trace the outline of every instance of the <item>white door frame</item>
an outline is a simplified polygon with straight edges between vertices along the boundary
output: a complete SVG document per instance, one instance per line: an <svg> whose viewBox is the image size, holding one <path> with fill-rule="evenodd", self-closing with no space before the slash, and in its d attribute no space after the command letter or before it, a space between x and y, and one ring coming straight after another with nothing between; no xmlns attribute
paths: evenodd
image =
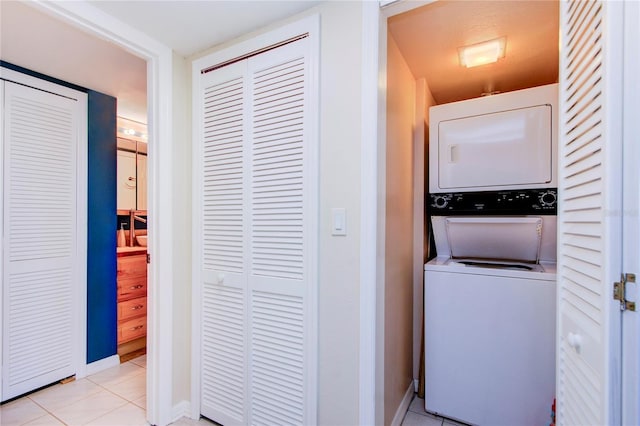
<svg viewBox="0 0 640 426"><path fill-rule="evenodd" d="M148 212L150 237L148 251L152 257L148 277L147 389L147 419L151 424L164 425L172 422L172 366L173 314L172 295L173 291L172 274L173 244L172 165L172 50L164 45L85 2L52 2L37 0L34 4L44 12L99 38L108 40L137 56L147 61L147 86L149 145ZM163 188L162 193L156 188Z"/></svg>
<svg viewBox="0 0 640 426"><path fill-rule="evenodd" d="M361 172L360 228L360 294L359 309L360 313L359 396L359 424L364 425L382 424L382 421L376 422L376 415L382 420L380 416L384 402L376 390L381 388L381 384L384 374L377 367L384 352L383 339L378 334L384 331L384 316L377 316L378 312L383 313L383 309L378 309L380 280L384 278L384 201L385 187L384 182L378 182L378 176L385 176L385 116L381 109L386 105L386 86L382 87L386 71L386 31L383 35L384 41L380 41L383 25L378 2L362 2L362 74L361 87L362 95L360 168Z"/></svg>
<svg viewBox="0 0 640 426"><path fill-rule="evenodd" d="M359 417L359 424L382 424L384 416L384 291L385 228L386 160L386 80L387 58L387 18L428 4L436 0L381 0L377 2L362 2L362 89L361 190L360 294Z"/></svg>
<svg viewBox="0 0 640 426"><path fill-rule="evenodd" d="M637 119L640 108L640 80L636 77L640 67L640 59L637 54L637 47L640 40L640 4L636 2L624 2L624 62L623 139L623 228L622 269L623 273L630 272L638 275L637 281L640 281L640 244L637 239L640 232L640 221L637 216L640 209L640 171L637 166L640 156L640 146L638 146L638 134L640 134L640 124ZM640 300L638 296L638 287L640 283L631 284L633 292L628 292L627 296L638 304L637 312L625 311L622 316L622 425L636 425L640 423L640 383L638 379L640 372Z"/></svg>

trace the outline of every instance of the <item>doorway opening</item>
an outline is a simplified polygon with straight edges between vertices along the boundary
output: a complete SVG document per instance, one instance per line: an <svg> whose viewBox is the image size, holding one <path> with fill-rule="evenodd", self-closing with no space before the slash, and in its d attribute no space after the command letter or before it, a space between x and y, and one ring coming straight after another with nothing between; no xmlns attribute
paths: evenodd
<svg viewBox="0 0 640 426"><path fill-rule="evenodd" d="M390 424L404 414L414 390L423 395L423 302L424 264L435 255L428 217L429 143L429 108L433 106L544 85L558 83L558 59L559 7L557 2L490 2L463 3L443 0L416 7L401 2L381 11L387 22L380 27L386 32L386 53L387 90L386 109L386 175L381 180L386 182L386 193L394 196L387 199L385 246L385 283L394 282L394 287L377 290L385 311L384 340L377 365L384 370L382 381L384 400L377 403L385 407L380 420ZM460 62L460 48L504 37L507 44L504 57L491 64L474 67L463 66ZM407 383L405 388L389 389L386 383ZM397 360L398 347L406 347L401 360Z"/></svg>
<svg viewBox="0 0 640 426"><path fill-rule="evenodd" d="M33 5L55 20L66 22L74 32L78 30L84 35L107 41L143 60L147 82L147 93L148 105L149 139L149 147L148 212L149 252L154 254L153 261L148 268L148 301L150 314L147 322L148 352L147 386L149 390L147 405L147 420L153 424L166 424L172 420L172 376L172 266L172 163L171 158L172 114L171 91L172 55L170 49L149 39L141 33L83 3L47 3ZM78 376L86 375L87 365L79 365ZM40 28L30 34L40 36ZM166 188L161 194L154 188ZM66 46L64 40L59 40L61 45ZM7 5L3 5L3 16ZM162 239L163 245L156 244ZM52 61L50 65L61 61Z"/></svg>

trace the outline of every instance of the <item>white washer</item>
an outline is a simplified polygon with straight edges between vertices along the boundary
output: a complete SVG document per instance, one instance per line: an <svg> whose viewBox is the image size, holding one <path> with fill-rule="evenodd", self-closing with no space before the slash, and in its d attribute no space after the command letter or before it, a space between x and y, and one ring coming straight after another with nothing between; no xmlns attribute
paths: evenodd
<svg viewBox="0 0 640 426"><path fill-rule="evenodd" d="M468 423L482 425L549 425L551 408L555 393L555 327L556 271L554 262L541 262L531 265L533 270L522 270L520 264L491 260L486 267L470 266L450 257L450 253L458 249L467 253L490 250L494 242L504 240L502 248L506 255L525 248L513 248L510 243L529 246L533 243L521 234L515 239L513 229L503 233L487 224L486 218L479 218L478 228L487 231L486 242L468 237L474 232L462 231L460 241L450 237L455 233L443 229L435 230L435 234L444 232L449 237L438 245L440 254L445 243L449 245L449 254L434 259L425 265L425 407L427 411ZM471 264L482 263L477 255ZM540 240L538 230L538 246L545 246ZM443 223L434 223L434 228L441 227ZM469 226L469 218L464 225Z"/></svg>

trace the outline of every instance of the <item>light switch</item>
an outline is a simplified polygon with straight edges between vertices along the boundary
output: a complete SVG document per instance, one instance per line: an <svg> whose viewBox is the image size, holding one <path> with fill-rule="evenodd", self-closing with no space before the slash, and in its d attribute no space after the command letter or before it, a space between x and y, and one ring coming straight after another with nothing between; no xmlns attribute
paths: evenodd
<svg viewBox="0 0 640 426"><path fill-rule="evenodd" d="M332 208L332 234L337 236L346 235L346 208Z"/></svg>

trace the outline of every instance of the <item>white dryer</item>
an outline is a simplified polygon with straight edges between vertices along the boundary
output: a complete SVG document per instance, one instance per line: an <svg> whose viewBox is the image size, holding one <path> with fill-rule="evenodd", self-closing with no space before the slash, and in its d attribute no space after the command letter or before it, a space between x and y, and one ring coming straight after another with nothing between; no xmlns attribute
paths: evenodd
<svg viewBox="0 0 640 426"><path fill-rule="evenodd" d="M439 256L425 265L425 407L427 411L468 423L482 425L540 425L549 423L551 407L555 394L555 316L556 286L555 251L556 215L546 215L540 207L542 198L549 191L542 191L537 194L519 192L515 194L492 193L493 199L479 204L476 199L465 203L463 194L452 195L440 209L444 211L454 200L477 211L509 199L532 206L528 214L539 210L543 215L476 216L432 216L433 232ZM462 212L452 207L451 213Z"/></svg>

